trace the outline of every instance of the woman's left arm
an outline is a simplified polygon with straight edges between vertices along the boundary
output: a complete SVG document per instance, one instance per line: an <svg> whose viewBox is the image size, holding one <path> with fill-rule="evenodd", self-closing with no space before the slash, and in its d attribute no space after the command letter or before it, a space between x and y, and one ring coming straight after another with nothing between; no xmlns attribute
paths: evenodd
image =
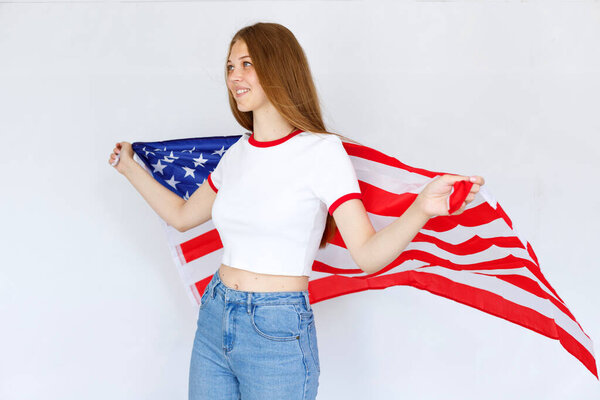
<svg viewBox="0 0 600 400"><path fill-rule="evenodd" d="M450 215L457 215L463 212L467 204L473 200L480 187L484 184L484 179L478 175L472 177L446 174L438 177L430 182L419 194L413 203L401 216L381 230L376 232L360 199L352 199L343 203L334 210L333 216L345 244L356 264L364 271L369 274L375 273L389 264L399 256L431 217L439 215L449 215L447 208L447 199L450 195L454 182L462 180L470 180L473 185L462 206Z"/></svg>

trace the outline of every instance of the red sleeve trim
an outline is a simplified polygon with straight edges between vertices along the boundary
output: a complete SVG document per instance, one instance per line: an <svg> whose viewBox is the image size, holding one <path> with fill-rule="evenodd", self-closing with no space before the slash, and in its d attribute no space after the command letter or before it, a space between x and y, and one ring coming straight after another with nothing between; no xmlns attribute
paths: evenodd
<svg viewBox="0 0 600 400"><path fill-rule="evenodd" d="M351 199L361 199L363 194L359 193L350 193L345 195L344 195L339 198L335 201L332 204L329 208L329 214L333 215L333 213L337 207L346 201L350 200Z"/></svg>
<svg viewBox="0 0 600 400"><path fill-rule="evenodd" d="M212 172L211 174L208 175L207 179L210 186L214 191L216 194L218 191L218 190L214 184L211 177Z"/></svg>

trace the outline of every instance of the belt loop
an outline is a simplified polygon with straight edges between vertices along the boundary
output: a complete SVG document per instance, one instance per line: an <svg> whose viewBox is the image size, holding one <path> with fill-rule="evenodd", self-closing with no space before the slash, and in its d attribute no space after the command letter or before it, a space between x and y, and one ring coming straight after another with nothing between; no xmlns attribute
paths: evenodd
<svg viewBox="0 0 600 400"><path fill-rule="evenodd" d="M309 295L308 291L304 291L301 293L303 293L307 310L310 311L311 311L311 306L309 300Z"/></svg>
<svg viewBox="0 0 600 400"><path fill-rule="evenodd" d="M248 292L247 297L247 313L250 314L251 312L251 304L252 292Z"/></svg>

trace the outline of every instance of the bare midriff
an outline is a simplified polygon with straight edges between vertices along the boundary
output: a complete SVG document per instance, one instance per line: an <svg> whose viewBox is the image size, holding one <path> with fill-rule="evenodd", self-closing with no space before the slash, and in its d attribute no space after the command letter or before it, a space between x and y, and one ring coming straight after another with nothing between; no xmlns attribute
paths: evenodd
<svg viewBox="0 0 600 400"><path fill-rule="evenodd" d="M308 276L294 276L280 275L262 274L240 269L222 264L217 272L224 285L232 289L241 291L260 292L302 291L308 290Z"/></svg>

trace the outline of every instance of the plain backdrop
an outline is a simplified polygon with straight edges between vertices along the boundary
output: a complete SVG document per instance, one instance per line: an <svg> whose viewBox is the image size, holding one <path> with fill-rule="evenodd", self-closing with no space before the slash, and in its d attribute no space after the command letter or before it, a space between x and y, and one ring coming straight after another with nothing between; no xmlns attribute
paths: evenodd
<svg viewBox="0 0 600 400"><path fill-rule="evenodd" d="M487 188L511 217L519 234L531 243L545 275L593 341L600 341L600 264L598 257L600 142L600 4L596 1L408 1L400 2L364 1L0 1L0 128L2 151L0 317L0 399L35 399L186 399L189 359L197 318L172 262L160 220L135 189L107 163L116 141L149 141L212 135L239 135L244 131L231 116L223 77L228 43L236 30L259 21L282 23L294 33L307 54L328 127L416 167L485 177ZM400 286L347 295L314 305L321 365L319 399L599 399L600 383L556 341L491 315L415 288Z"/></svg>

